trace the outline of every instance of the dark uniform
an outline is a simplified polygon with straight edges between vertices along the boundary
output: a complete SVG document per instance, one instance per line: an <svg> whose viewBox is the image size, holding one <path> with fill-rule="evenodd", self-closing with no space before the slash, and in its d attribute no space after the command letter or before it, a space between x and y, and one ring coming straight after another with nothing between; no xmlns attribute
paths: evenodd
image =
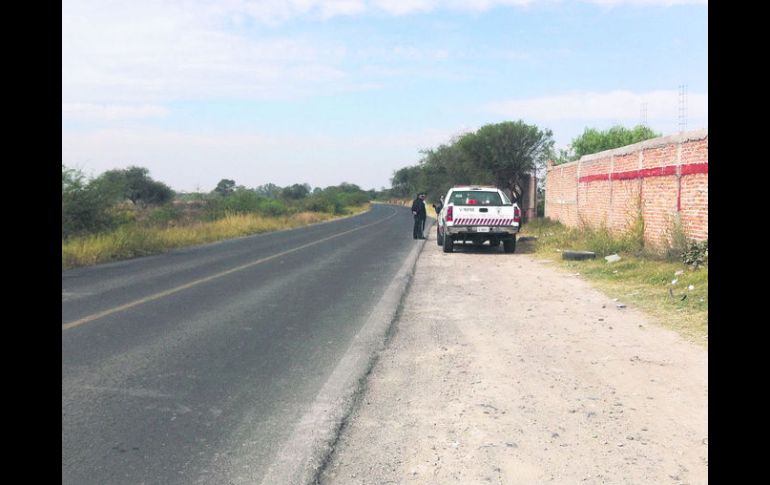
<svg viewBox="0 0 770 485"><path fill-rule="evenodd" d="M411 209L414 217L413 238L416 239L426 239L424 236L424 226L427 215L424 200L425 194L420 193L413 202Z"/></svg>

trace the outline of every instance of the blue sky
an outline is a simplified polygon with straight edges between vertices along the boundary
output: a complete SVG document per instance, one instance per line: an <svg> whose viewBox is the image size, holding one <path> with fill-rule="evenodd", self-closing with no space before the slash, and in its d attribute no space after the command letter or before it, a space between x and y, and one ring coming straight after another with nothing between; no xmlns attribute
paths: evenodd
<svg viewBox="0 0 770 485"><path fill-rule="evenodd" d="M679 132L679 85L687 85L687 130L708 128L708 7L705 1L671 0L250 0L62 1L62 163L93 175L134 164L149 168L151 176L179 191L212 190L223 177L250 188L270 182L282 186L299 183L322 187L348 182L366 189L388 187L394 170L419 162L420 151L450 142L453 137L491 123L520 120L552 131L556 146L564 148L587 127L605 129L615 124L631 127L641 122L642 104L647 104L647 125L664 135Z"/></svg>

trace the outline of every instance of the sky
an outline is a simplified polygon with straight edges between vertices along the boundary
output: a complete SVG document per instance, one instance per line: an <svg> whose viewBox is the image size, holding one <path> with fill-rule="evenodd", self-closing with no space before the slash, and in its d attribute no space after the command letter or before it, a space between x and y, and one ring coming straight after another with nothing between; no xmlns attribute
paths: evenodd
<svg viewBox="0 0 770 485"><path fill-rule="evenodd" d="M62 164L91 176L134 165L148 168L151 177L180 192L210 191L225 177L247 187L304 183L321 188L346 182L368 189L387 188L396 169L417 164L427 151L487 124L518 120L551 131L557 148L565 148L588 127L603 130L618 124L630 128L643 122L663 136L708 127L708 4L699 0L350 0L62 0Z"/></svg>

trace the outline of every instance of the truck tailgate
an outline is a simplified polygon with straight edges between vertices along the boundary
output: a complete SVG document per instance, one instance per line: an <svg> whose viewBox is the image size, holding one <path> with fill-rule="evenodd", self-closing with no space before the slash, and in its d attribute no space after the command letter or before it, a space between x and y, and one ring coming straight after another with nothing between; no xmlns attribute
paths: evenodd
<svg viewBox="0 0 770 485"><path fill-rule="evenodd" d="M447 221L447 225L460 226L511 226L518 227L519 223L514 221L514 210L512 206L497 207L493 206L481 207L455 206L453 209L453 221Z"/></svg>

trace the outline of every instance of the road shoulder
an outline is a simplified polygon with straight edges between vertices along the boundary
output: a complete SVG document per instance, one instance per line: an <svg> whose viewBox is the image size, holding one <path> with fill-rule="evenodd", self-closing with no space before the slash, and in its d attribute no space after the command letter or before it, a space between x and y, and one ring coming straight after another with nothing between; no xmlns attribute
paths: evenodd
<svg viewBox="0 0 770 485"><path fill-rule="evenodd" d="M461 483L708 483L708 351L661 327L633 308L617 308L614 302L578 276L571 275L529 255L488 250L442 253L432 233L417 262L413 282L388 347L379 355L358 405L345 425L319 482L326 484Z"/></svg>

